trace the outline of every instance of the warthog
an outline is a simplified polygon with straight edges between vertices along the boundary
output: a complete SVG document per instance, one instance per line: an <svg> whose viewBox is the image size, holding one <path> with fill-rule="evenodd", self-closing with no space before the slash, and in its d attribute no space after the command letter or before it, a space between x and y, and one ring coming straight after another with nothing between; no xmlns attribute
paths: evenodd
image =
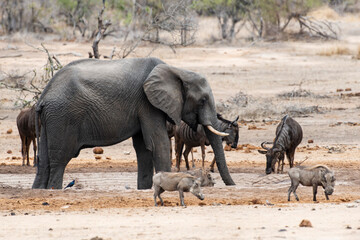
<svg viewBox="0 0 360 240"><path fill-rule="evenodd" d="M164 203L160 195L162 193L165 191L179 191L180 200L180 204L185 207L184 198L184 192L190 192L197 197L202 200L205 198L200 187L201 183L200 178L197 178L187 173L162 172L158 172L160 173L155 174L153 178L154 192L154 198L155 206L157 206L156 197L160 197L159 198L163 207Z"/></svg>
<svg viewBox="0 0 360 240"><path fill-rule="evenodd" d="M324 187L326 199L329 200L328 194L329 195L333 194L335 183L335 178L334 174L327 166L321 165L317 165L312 167L296 167L289 170L288 174L291 180L291 185L288 191L288 201L290 201L290 196L291 192L293 192L297 201L300 201L296 193L296 190L300 182L304 186L313 186L313 201L316 201L317 187L320 186Z"/></svg>
<svg viewBox="0 0 360 240"><path fill-rule="evenodd" d="M275 165L277 161L278 163L277 173L283 172L284 162L284 154L285 152L291 169L293 167L295 151L297 146L301 143L303 135L302 129L298 122L287 115L282 118L280 123L276 129L276 137L274 142L265 142L261 143L261 147L266 150L258 150L258 152L262 154L266 154L266 174L271 174L269 173L275 172ZM274 144L271 148L266 147L265 144ZM279 169L281 165L281 170Z"/></svg>
<svg viewBox="0 0 360 240"><path fill-rule="evenodd" d="M209 171L210 170L199 169L195 169L197 170L191 170L186 172L198 178L200 178L201 183L201 187L213 187L215 185L215 181L213 177L211 175Z"/></svg>

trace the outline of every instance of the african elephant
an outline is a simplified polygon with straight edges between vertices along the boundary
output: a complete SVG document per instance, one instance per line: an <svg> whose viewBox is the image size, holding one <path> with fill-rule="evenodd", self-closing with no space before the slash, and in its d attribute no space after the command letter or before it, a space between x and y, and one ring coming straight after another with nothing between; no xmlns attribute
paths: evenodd
<svg viewBox="0 0 360 240"><path fill-rule="evenodd" d="M136 151L138 168L137 189L148 189L152 187L152 179L154 171L171 171L171 165L169 151L169 143L166 127L166 119L178 125L183 120L195 130L199 123L207 127L205 131L216 156L218 169L226 185L235 185L228 171L220 137L221 133L216 130L219 124L216 114L214 98L210 87L206 79L199 74L170 66L155 58L139 58L108 61L91 59L80 60L72 62L57 72L45 88L36 106L36 118L40 117L41 125L39 148L39 162L33 188L51 188L58 189L62 188L63 175L66 166L72 157L77 157L81 149L97 146L106 146L115 144L132 137L133 145Z"/></svg>

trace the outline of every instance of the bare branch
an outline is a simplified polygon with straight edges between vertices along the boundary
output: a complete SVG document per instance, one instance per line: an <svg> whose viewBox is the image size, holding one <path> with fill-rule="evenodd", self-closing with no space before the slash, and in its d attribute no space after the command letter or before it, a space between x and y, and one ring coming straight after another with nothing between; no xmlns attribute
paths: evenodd
<svg viewBox="0 0 360 240"><path fill-rule="evenodd" d="M104 35L108 27L112 24L110 20L106 20L103 24L102 14L103 15L105 8L105 0L103 0L103 6L98 16L98 30L92 46L94 55L94 59L95 58L99 59L100 56L98 48L98 45L101 39L104 38Z"/></svg>
<svg viewBox="0 0 360 240"><path fill-rule="evenodd" d="M14 54L10 55L6 55L0 56L0 58L13 58L20 57L23 55L21 54Z"/></svg>

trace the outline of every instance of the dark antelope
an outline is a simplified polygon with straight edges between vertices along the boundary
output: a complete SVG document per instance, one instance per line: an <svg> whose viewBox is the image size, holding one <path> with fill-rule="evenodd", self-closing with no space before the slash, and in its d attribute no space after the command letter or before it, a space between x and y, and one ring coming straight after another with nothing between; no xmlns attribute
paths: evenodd
<svg viewBox="0 0 360 240"><path fill-rule="evenodd" d="M33 163L35 167L36 165L36 151L37 147L36 143L35 122L35 110L34 105L33 107L26 109L22 110L17 117L16 121L18 129L22 144L21 149L23 160L22 164L24 167L25 163L25 157L27 160L27 165L30 165L29 160L29 148L32 141L33 143L34 159Z"/></svg>
<svg viewBox="0 0 360 240"><path fill-rule="evenodd" d="M277 173L283 172L284 162L284 154L285 152L291 169L293 167L295 150L297 146L301 143L303 135L302 129L300 125L293 119L287 115L282 118L280 123L276 129L276 137L274 142L266 142L261 143L261 147L266 150L257 150L262 154L266 154L266 174L270 174L271 172L275 172L275 165L277 161L278 163ZM265 144L274 144L271 148L265 146ZM281 170L279 169L281 164Z"/></svg>

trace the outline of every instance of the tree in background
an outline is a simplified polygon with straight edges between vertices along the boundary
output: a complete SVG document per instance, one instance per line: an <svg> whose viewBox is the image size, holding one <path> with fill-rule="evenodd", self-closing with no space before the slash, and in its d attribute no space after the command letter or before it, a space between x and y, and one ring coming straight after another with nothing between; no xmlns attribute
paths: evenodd
<svg viewBox="0 0 360 240"><path fill-rule="evenodd" d="M231 40L235 37L235 31L236 25L244 19L250 5L251 5L251 1L247 0L204 0L202 1L196 1L196 5L195 5L197 9L204 12L209 15L215 15L217 18L219 23L221 34L221 38Z"/></svg>
<svg viewBox="0 0 360 240"><path fill-rule="evenodd" d="M319 6L324 2L321 0L254 0L249 11L250 19L253 19L252 23L259 22L264 25L263 27L263 31L258 32L262 34L258 37L265 36L275 36L280 33L284 32L288 25L292 19L296 19L300 16L306 16L309 11L315 7ZM254 19L253 13L258 13Z"/></svg>

